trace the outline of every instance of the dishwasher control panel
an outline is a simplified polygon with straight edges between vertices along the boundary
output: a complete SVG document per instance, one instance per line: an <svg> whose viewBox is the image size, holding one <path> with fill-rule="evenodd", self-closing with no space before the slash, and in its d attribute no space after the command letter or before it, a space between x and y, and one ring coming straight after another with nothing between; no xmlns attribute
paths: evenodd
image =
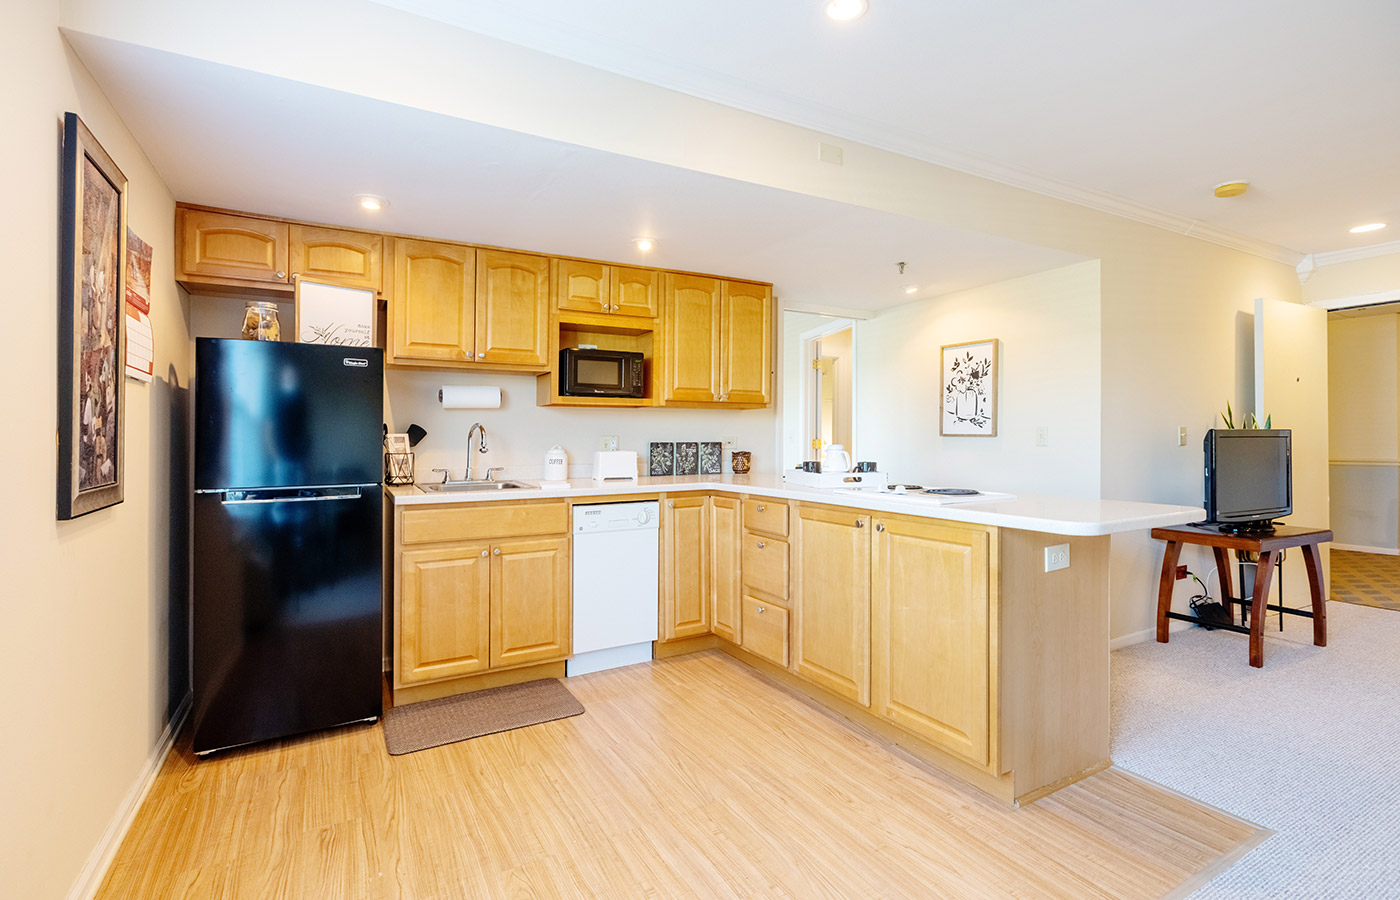
<svg viewBox="0 0 1400 900"><path fill-rule="evenodd" d="M573 529L575 534L643 529L656 529L659 525L659 501L636 501L578 505L573 507Z"/></svg>

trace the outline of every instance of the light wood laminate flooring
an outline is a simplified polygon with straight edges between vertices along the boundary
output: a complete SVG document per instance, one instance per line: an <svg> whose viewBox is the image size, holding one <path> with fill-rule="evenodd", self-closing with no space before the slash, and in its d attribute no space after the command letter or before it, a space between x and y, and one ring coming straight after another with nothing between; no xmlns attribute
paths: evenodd
<svg viewBox="0 0 1400 900"><path fill-rule="evenodd" d="M99 898L275 898L445 900L467 898L1076 898L1181 897L1267 836L1266 831L1113 768L1016 811L914 761L891 745L798 697L723 654L714 651L566 680L587 711L577 717L397 757L386 755L380 725L351 727L195 760L185 743L171 753L99 892Z"/></svg>

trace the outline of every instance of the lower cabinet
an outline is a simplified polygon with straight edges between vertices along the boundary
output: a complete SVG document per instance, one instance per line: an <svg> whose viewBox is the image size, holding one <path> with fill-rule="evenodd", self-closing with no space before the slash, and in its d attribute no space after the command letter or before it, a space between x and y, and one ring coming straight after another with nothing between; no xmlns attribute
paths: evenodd
<svg viewBox="0 0 1400 900"><path fill-rule="evenodd" d="M660 634L663 641L699 636L711 633L711 603L709 597L709 582L707 516L708 498L704 496L686 496L664 499L661 509L661 609Z"/></svg>
<svg viewBox="0 0 1400 900"><path fill-rule="evenodd" d="M870 515L851 508L800 506L792 526L792 671L837 696L868 706L870 702Z"/></svg>
<svg viewBox="0 0 1400 900"><path fill-rule="evenodd" d="M740 500L732 497L710 497L708 532L711 594L712 600L712 630L718 636L733 643L740 643L742 634L740 599Z"/></svg>
<svg viewBox="0 0 1400 900"><path fill-rule="evenodd" d="M769 601L745 595L742 599L742 618L743 648L756 655L784 667L789 664L789 614L787 610Z"/></svg>
<svg viewBox="0 0 1400 900"><path fill-rule="evenodd" d="M990 762L993 695L989 573L989 529L925 520L881 517L875 523L872 605L873 713L928 741L983 767Z"/></svg>
<svg viewBox="0 0 1400 900"><path fill-rule="evenodd" d="M397 578L394 629L394 687L411 687L530 664L562 661L571 653L570 547L565 503L528 506L408 508L399 514L395 537ZM504 537L465 540L466 535L494 532ZM552 533L531 533L541 525Z"/></svg>

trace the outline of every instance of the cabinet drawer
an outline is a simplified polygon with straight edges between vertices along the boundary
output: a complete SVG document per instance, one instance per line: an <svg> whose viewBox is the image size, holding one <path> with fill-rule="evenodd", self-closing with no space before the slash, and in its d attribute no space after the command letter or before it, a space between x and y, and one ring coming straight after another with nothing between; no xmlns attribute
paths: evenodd
<svg viewBox="0 0 1400 900"><path fill-rule="evenodd" d="M784 667L788 666L788 611L781 607L746 595L742 600L742 647L748 651Z"/></svg>
<svg viewBox="0 0 1400 900"><path fill-rule="evenodd" d="M472 540L561 533L568 532L567 502L558 502L452 506L443 508L408 508L403 511L400 521L400 542L405 545L454 540Z"/></svg>
<svg viewBox="0 0 1400 900"><path fill-rule="evenodd" d="M760 592L785 602L788 595L789 546L786 541L745 532L742 545L741 558L742 581L746 589Z"/></svg>
<svg viewBox="0 0 1400 900"><path fill-rule="evenodd" d="M743 518L744 528L751 531L760 531L782 537L787 537L789 533L788 522L788 507L784 501L751 498L744 501Z"/></svg>

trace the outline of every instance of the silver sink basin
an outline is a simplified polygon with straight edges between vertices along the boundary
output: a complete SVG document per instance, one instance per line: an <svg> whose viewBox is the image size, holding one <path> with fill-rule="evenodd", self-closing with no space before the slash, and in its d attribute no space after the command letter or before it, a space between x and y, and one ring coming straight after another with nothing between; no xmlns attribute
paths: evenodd
<svg viewBox="0 0 1400 900"><path fill-rule="evenodd" d="M421 488L426 491L455 493L460 492L475 492L533 488L536 486L518 481L473 481L471 482L455 482L420 484Z"/></svg>

